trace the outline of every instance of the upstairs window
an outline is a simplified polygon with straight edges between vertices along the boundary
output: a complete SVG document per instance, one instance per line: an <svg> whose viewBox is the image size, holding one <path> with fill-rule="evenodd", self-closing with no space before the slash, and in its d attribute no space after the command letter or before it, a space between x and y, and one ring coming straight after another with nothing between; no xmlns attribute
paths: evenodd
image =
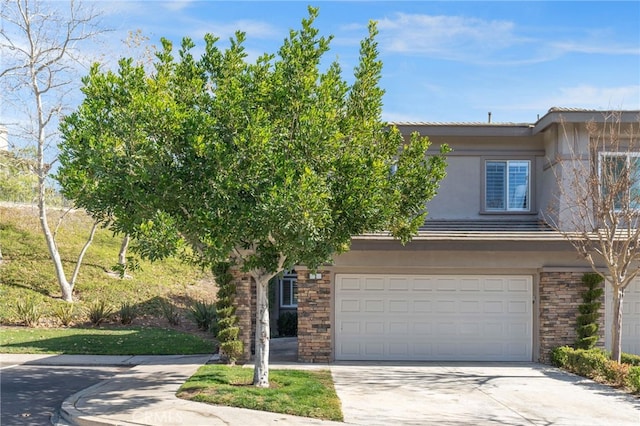
<svg viewBox="0 0 640 426"><path fill-rule="evenodd" d="M485 164L485 210L488 211L522 212L530 210L530 160L488 160Z"/></svg>
<svg viewBox="0 0 640 426"><path fill-rule="evenodd" d="M600 157L600 182L602 194L605 198L609 193L613 195L613 204L615 210L622 210L628 208L634 210L640 210L640 153L602 153Z"/></svg>

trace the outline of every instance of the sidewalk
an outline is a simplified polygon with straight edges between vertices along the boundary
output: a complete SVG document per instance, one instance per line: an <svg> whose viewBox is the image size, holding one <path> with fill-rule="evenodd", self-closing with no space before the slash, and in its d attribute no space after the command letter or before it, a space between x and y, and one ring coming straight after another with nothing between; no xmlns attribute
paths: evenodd
<svg viewBox="0 0 640 426"><path fill-rule="evenodd" d="M238 425L345 425L338 422L330 422L281 414L212 405L179 399L175 395L179 387L201 366L211 360L211 355L171 356L106 356L42 355L14 355L2 354L2 362L8 364L65 365L92 365L133 366L126 371L68 397L62 404L59 425L99 426L116 425L145 425L154 426L187 425ZM277 351L271 364L272 368L327 368L322 365L293 364L288 362L290 356L283 352L279 362Z"/></svg>

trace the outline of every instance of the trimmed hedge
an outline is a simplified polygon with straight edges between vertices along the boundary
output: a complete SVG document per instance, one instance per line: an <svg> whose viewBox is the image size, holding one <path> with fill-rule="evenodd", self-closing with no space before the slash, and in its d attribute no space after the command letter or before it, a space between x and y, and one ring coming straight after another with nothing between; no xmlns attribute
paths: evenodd
<svg viewBox="0 0 640 426"><path fill-rule="evenodd" d="M622 359L629 362L618 363L610 359L607 353L600 349L576 349L567 346L563 346L552 349L551 356L551 361L553 365L564 369L581 376L590 378L599 382L630 389L633 393L640 393L640 360L640 356L628 354L623 354Z"/></svg>

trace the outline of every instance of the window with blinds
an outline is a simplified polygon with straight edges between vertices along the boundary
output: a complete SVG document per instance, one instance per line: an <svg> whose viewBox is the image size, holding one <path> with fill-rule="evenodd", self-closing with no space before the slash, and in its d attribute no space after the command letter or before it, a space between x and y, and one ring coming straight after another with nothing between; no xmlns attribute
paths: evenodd
<svg viewBox="0 0 640 426"><path fill-rule="evenodd" d="M530 161L526 160L491 160L485 162L485 210L490 211L530 211Z"/></svg>

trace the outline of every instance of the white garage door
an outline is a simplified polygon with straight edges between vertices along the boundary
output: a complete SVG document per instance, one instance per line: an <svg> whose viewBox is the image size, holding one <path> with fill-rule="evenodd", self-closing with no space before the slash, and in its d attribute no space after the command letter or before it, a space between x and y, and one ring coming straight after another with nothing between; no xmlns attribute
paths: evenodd
<svg viewBox="0 0 640 426"><path fill-rule="evenodd" d="M625 290L623 301L623 321L621 333L622 347L623 352L640 355L640 279L635 279ZM610 285L607 285L606 297L605 336L606 347L610 350L612 337L611 325L613 320L613 297Z"/></svg>
<svg viewBox="0 0 640 426"><path fill-rule="evenodd" d="M335 359L340 360L367 360L532 361L532 280L531 276L434 276L338 274L336 278L336 336Z"/></svg>

